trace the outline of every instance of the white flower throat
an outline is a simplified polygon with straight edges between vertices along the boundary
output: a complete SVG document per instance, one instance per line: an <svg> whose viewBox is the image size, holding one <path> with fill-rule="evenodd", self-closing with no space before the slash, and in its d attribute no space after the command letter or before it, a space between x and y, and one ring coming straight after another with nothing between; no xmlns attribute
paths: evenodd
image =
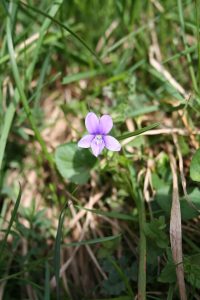
<svg viewBox="0 0 200 300"><path fill-rule="evenodd" d="M95 138L95 143L98 145L102 144L103 140L102 136L100 135L96 135Z"/></svg>

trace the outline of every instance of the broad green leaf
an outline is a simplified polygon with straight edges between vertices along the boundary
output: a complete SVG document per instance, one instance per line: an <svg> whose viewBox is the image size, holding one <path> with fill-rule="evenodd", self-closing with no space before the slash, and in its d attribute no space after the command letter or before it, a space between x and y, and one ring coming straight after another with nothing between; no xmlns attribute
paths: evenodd
<svg viewBox="0 0 200 300"><path fill-rule="evenodd" d="M133 291L126 274L125 274L123 269L115 262L116 261L111 258L113 257L109 257L109 259L111 262L115 270L116 270L118 274L125 286L128 294L133 298L134 298L134 294Z"/></svg>
<svg viewBox="0 0 200 300"><path fill-rule="evenodd" d="M60 173L64 178L77 184L85 184L88 180L90 175L90 171L96 163L97 159L92 155L88 149L82 149L78 148L77 144L73 143L67 143L58 147L55 152L55 159L57 168Z"/></svg>
<svg viewBox="0 0 200 300"><path fill-rule="evenodd" d="M134 299L134 293L132 289L134 286L132 285L132 281L137 281L137 265L135 261L131 262L132 261L126 257L128 256L123 256L116 260L114 257L108 254L104 259L102 263L102 268L107 275L107 279L104 280L101 285L101 290L102 294L108 295L117 296L121 295L125 293L128 294L131 299Z"/></svg>
<svg viewBox="0 0 200 300"><path fill-rule="evenodd" d="M184 198L186 197L181 197L180 199L180 203L182 220L189 220L198 216L199 215L200 203L200 190L197 188L188 191L188 199ZM171 205L172 196L169 187L158 189L155 199L157 203L168 216L170 215Z"/></svg>
<svg viewBox="0 0 200 300"><path fill-rule="evenodd" d="M176 270L175 265L171 262L167 262L165 266L161 272L161 273L158 280L159 282L168 283L172 283L176 282Z"/></svg>
<svg viewBox="0 0 200 300"><path fill-rule="evenodd" d="M192 267L191 265L190 272L186 273L185 277L188 282L194 287L200 289L200 266L194 265Z"/></svg>
<svg viewBox="0 0 200 300"><path fill-rule="evenodd" d="M150 222L145 224L144 228L145 234L147 237L153 241L154 241L159 248L167 248L167 247L169 243L168 238L165 231L166 226L164 217L160 215L159 219L154 219Z"/></svg>
<svg viewBox="0 0 200 300"><path fill-rule="evenodd" d="M200 255L198 254L187 257L184 260L184 265L185 277L188 282L194 287L199 289L200 287Z"/></svg>
<svg viewBox="0 0 200 300"><path fill-rule="evenodd" d="M182 200L180 202L181 206L181 211L182 219L184 220L188 220L199 216L200 204L200 191L198 188L194 188L191 192L188 193L188 199L184 197L180 199Z"/></svg>
<svg viewBox="0 0 200 300"><path fill-rule="evenodd" d="M200 149L198 149L194 155L191 162L190 167L190 176L193 181L197 181L200 182Z"/></svg>

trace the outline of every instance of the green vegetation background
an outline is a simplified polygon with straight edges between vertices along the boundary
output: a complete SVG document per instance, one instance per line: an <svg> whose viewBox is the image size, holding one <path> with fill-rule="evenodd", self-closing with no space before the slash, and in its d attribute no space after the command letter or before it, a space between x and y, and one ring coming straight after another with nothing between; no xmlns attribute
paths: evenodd
<svg viewBox="0 0 200 300"><path fill-rule="evenodd" d="M200 245L199 241L200 177L199 127L200 115L200 42L199 38L200 22L200 1L185 0L126 0L106 1L90 0L86 1L76 0L13 1L1 0L0 5L0 238L0 299L10 300L21 299L110 299L123 300L134 299L138 294L138 299L199 299L200 289ZM85 132L84 119L88 111L94 111L97 115L110 114L114 122L112 134L121 140L122 150L119 154L106 151L96 160L88 150L77 149L77 142ZM180 286L177 262L170 245L170 229L179 217L181 211L182 233L182 248L178 236L181 226L175 229L176 246L183 255L180 265L184 267L184 280ZM180 209L174 210L175 218L171 213L175 192L180 202ZM174 187L177 179L179 191Z"/></svg>

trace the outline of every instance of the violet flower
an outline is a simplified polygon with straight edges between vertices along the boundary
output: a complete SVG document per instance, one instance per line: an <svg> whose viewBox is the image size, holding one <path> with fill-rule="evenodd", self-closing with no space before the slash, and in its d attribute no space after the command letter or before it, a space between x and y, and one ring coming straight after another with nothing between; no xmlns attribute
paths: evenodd
<svg viewBox="0 0 200 300"><path fill-rule="evenodd" d="M120 151L121 147L120 143L113 137L109 135L107 135L113 127L113 123L112 118L108 115L104 115L100 118L97 117L95 113L91 112L89 113L88 113L85 120L85 124L86 128L89 133L89 134L84 136L78 143L78 146L84 148L89 148L91 147L93 153L96 157L101 153L105 146L108 150L115 151Z"/></svg>

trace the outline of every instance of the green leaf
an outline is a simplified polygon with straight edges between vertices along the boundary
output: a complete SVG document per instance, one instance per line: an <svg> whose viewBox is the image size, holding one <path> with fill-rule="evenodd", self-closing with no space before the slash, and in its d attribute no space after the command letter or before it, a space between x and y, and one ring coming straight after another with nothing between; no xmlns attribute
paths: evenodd
<svg viewBox="0 0 200 300"><path fill-rule="evenodd" d="M176 282L176 270L175 265L171 262L167 262L160 275L158 281L164 283L172 283Z"/></svg>
<svg viewBox="0 0 200 300"><path fill-rule="evenodd" d="M137 266L135 262L131 263L131 261L124 256L117 260L118 261L108 254L103 261L102 266L102 268L107 275L107 279L104 280L101 285L101 290L102 294L107 295L117 296L121 295L125 293L128 294L131 299L134 299L134 293L132 289L132 284L131 284L133 280L136 281L137 279Z"/></svg>
<svg viewBox="0 0 200 300"><path fill-rule="evenodd" d="M136 131L127 133L116 138L119 140L121 140L134 136L136 136L143 133L156 127L160 125L160 123L153 123L153 124L142 128L137 130Z"/></svg>
<svg viewBox="0 0 200 300"><path fill-rule="evenodd" d="M192 190L188 189L188 199L184 198L186 197L181 197L180 199L180 203L182 220L189 220L199 216L200 202L200 189L196 188ZM170 188L166 186L166 187L159 189L156 194L155 199L157 203L168 216L170 215L171 206L171 202L172 198Z"/></svg>
<svg viewBox="0 0 200 300"><path fill-rule="evenodd" d="M188 197L186 199L185 197L181 198L180 205L181 203L181 211L182 219L185 220L189 220L191 219L199 216L200 204L200 191L198 188L194 188L191 192L188 193Z"/></svg>
<svg viewBox="0 0 200 300"><path fill-rule="evenodd" d="M90 175L90 171L94 166L97 160L90 152L88 149L82 149L78 148L77 144L73 143L67 143L58 147L55 152L55 159L57 168L60 173L64 178L69 180L77 184L85 184L88 180Z"/></svg>
<svg viewBox="0 0 200 300"><path fill-rule="evenodd" d="M113 257L109 257L109 259L112 264L114 268L117 272L120 278L124 284L126 288L128 294L133 298L134 298L134 294L131 286L129 282L129 280L123 270L112 258Z"/></svg>
<svg viewBox="0 0 200 300"><path fill-rule="evenodd" d="M194 155L191 162L190 167L190 176L193 181L197 181L200 182L200 149L198 149Z"/></svg>
<svg viewBox="0 0 200 300"><path fill-rule="evenodd" d="M199 289L200 287L200 254L196 254L189 257L186 257L184 260L184 265L185 277L188 282L194 287Z"/></svg>
<svg viewBox="0 0 200 300"><path fill-rule="evenodd" d="M168 239L167 235L164 230L165 230L166 226L164 217L160 215L159 219L155 219L150 222L151 223L146 223L144 227L145 235L150 239L154 241L159 248L167 248L169 241L168 243Z"/></svg>

